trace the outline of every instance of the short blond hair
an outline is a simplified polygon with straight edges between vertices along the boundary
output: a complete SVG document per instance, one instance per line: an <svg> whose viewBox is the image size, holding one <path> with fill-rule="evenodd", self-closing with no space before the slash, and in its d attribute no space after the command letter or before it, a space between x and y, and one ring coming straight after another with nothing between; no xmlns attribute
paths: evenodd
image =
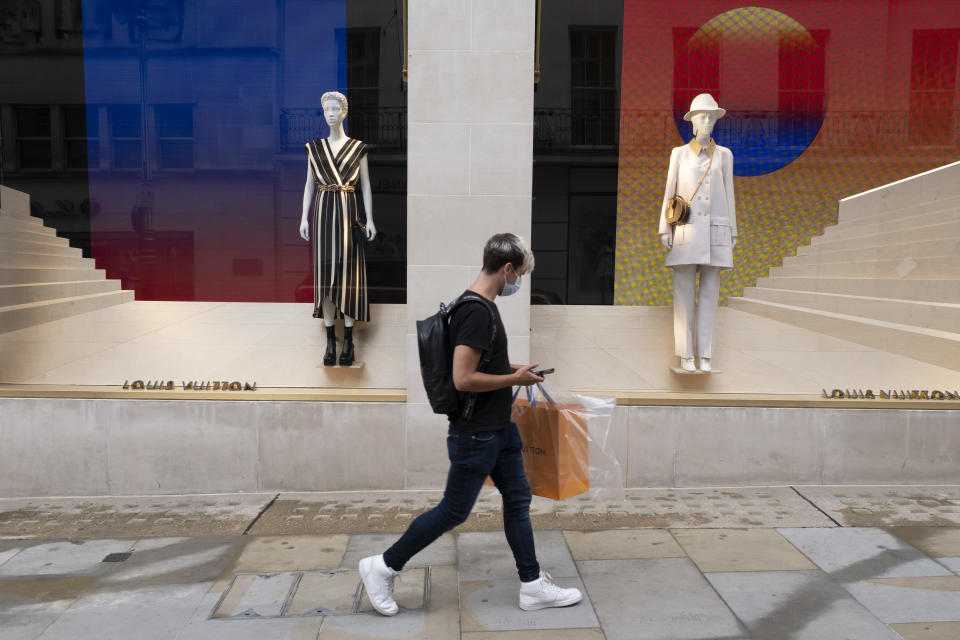
<svg viewBox="0 0 960 640"><path fill-rule="evenodd" d="M486 243L483 254L483 270L489 274L496 273L504 264L511 263L518 274L527 274L533 272L535 265L534 255L524 240L520 237L511 233L502 233L492 236Z"/></svg>

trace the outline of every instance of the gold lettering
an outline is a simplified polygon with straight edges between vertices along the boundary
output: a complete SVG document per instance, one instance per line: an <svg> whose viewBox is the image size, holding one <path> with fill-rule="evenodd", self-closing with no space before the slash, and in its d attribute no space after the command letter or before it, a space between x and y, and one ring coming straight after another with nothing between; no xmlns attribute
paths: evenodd
<svg viewBox="0 0 960 640"><path fill-rule="evenodd" d="M838 389L833 389L831 393L832 398L837 399L841 399L844 397L843 392L842 390Z"/></svg>
<svg viewBox="0 0 960 640"><path fill-rule="evenodd" d="M256 389L256 383L255 381L251 387L251 383L245 383L244 386L244 391L255 391Z"/></svg>
<svg viewBox="0 0 960 640"><path fill-rule="evenodd" d="M125 381L122 388L123 389L125 390L130 389L129 381L127 380L125 380Z"/></svg>
<svg viewBox="0 0 960 640"><path fill-rule="evenodd" d="M873 392L872 389L868 389L865 394L865 398L870 399L875 399L876 397Z"/></svg>
<svg viewBox="0 0 960 640"><path fill-rule="evenodd" d="M218 381L215 381L213 384L213 390L216 391L220 389L220 384L222 384Z"/></svg>
<svg viewBox="0 0 960 640"><path fill-rule="evenodd" d="M935 400L941 400L945 399L945 396L943 392L939 390L934 390L931 395L931 398Z"/></svg>
<svg viewBox="0 0 960 640"><path fill-rule="evenodd" d="M192 390L193 388L193 382L182 381L182 389L185 390Z"/></svg>
<svg viewBox="0 0 960 640"><path fill-rule="evenodd" d="M239 391L242 389L241 384L240 382L234 382L230 383L229 388L232 391Z"/></svg>
<svg viewBox="0 0 960 640"><path fill-rule="evenodd" d="M920 398L923 399L929 399L928 391L926 390L922 390L920 393Z"/></svg>
<svg viewBox="0 0 960 640"><path fill-rule="evenodd" d="M141 380L135 380L132 384L132 389L140 390L144 389L144 382Z"/></svg>
<svg viewBox="0 0 960 640"><path fill-rule="evenodd" d="M880 397L883 399L888 399L891 397L890 396L886 391L882 390L880 392Z"/></svg>

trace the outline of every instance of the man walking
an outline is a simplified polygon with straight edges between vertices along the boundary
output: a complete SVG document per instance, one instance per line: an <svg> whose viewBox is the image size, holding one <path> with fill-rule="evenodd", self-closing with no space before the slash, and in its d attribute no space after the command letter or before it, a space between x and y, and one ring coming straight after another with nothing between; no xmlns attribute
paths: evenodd
<svg viewBox="0 0 960 640"><path fill-rule="evenodd" d="M409 559L442 535L467 519L487 476L491 476L503 499L504 530L521 580L519 607L528 611L575 604L583 597L578 589L557 587L537 563L529 511L531 492L521 457L522 444L516 425L511 422L511 388L516 385L529 386L544 379L534 373L537 364L518 366L509 364L506 333L494 302L496 297L511 295L519 290L522 275L530 273L534 266L533 253L517 235L505 233L491 237L484 248L482 271L468 290L485 298L489 303L472 302L457 306L450 320L449 336L453 350L453 382L458 391L477 393L473 413L468 419L452 418L447 439L448 454L451 464L442 501L434 508L415 519L400 539L382 554L365 558L359 564L360 574L373 607L383 615L392 616L399 611L393 597L393 580ZM477 370L484 350L489 347L491 311L496 325L496 333L487 368L482 372Z"/></svg>

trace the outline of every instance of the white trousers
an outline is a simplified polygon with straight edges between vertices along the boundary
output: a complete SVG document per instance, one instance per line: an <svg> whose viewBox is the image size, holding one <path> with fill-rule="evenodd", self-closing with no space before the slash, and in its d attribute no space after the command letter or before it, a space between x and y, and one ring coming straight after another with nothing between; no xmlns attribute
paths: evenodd
<svg viewBox="0 0 960 640"><path fill-rule="evenodd" d="M692 264L673 266L675 353L682 358L694 357L696 344L696 356L711 358L715 315L719 296L719 267ZM699 291L696 285L696 276L699 268L700 275Z"/></svg>

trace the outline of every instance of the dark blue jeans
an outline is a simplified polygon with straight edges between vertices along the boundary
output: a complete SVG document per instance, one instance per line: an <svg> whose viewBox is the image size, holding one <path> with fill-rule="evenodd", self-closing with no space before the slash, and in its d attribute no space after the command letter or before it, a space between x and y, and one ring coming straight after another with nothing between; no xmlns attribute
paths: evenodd
<svg viewBox="0 0 960 640"><path fill-rule="evenodd" d="M536 557L532 528L529 513L531 490L524 470L521 452L522 444L516 425L510 422L510 426L500 430L471 433L450 428L447 439L448 455L451 463L443 499L436 507L415 519L400 539L383 554L386 564L394 570L401 570L407 561L446 532L461 524L468 518L487 476L491 476L503 499L503 513L505 534L514 556L521 581L527 582L538 578L540 570Z"/></svg>

